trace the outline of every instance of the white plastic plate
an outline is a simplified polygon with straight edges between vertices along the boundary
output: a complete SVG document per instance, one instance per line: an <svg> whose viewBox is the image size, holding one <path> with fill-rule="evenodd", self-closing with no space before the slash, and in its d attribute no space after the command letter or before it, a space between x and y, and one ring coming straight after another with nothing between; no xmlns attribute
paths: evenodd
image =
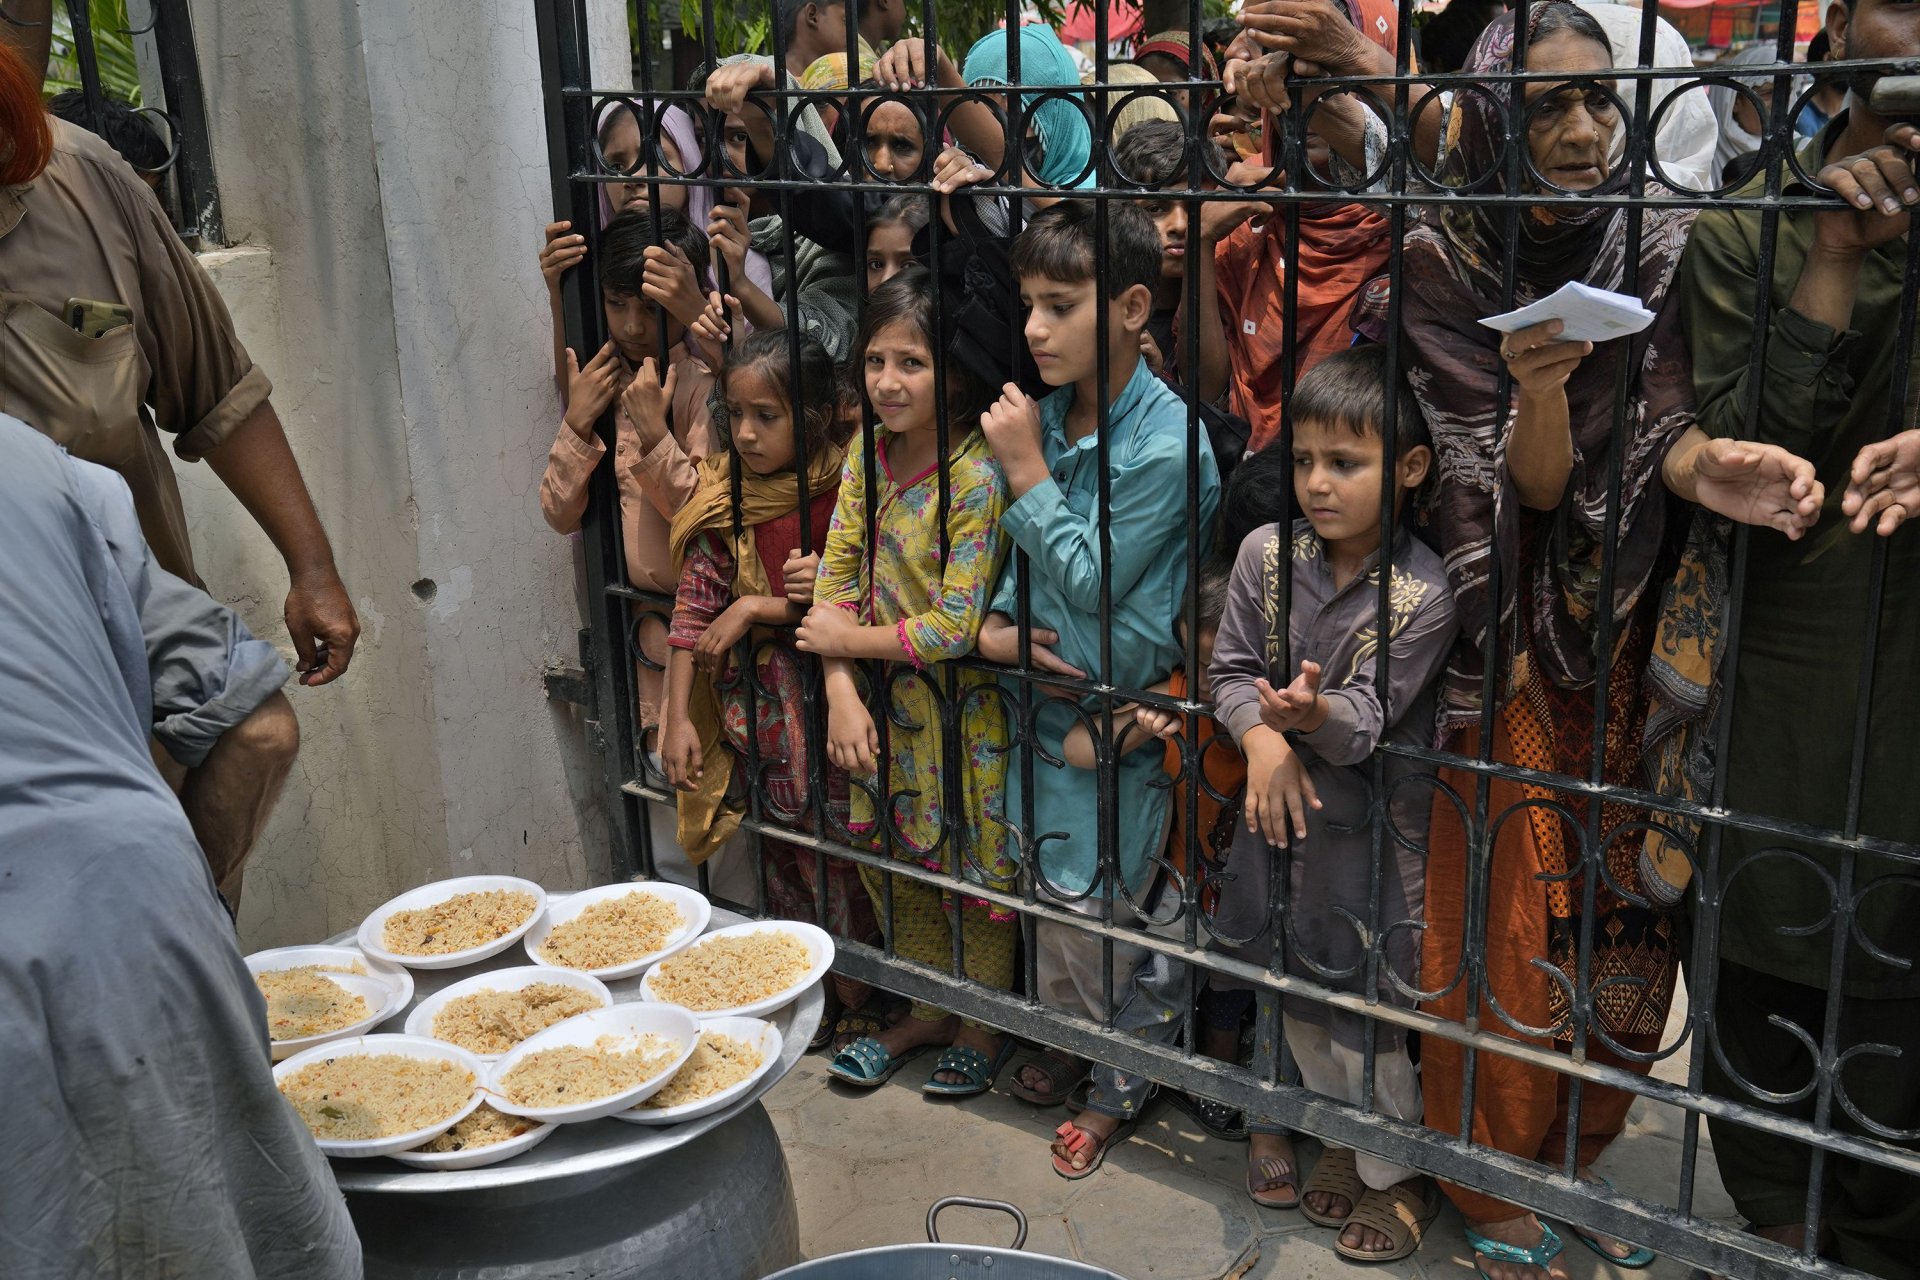
<svg viewBox="0 0 1920 1280"><path fill-rule="evenodd" d="M690 1012L678 1006L635 1001L576 1016L532 1036L491 1065L486 1100L499 1111L547 1122L567 1124L594 1120L629 1109L664 1086L694 1050L700 1023ZM604 1037L617 1042L612 1051L636 1045L640 1036L650 1034L670 1040L677 1046L675 1055L662 1071L640 1084L601 1098L560 1107L533 1107L515 1103L505 1095L501 1083L524 1058L544 1050L569 1045L592 1047Z"/></svg>
<svg viewBox="0 0 1920 1280"><path fill-rule="evenodd" d="M706 1098L672 1107L649 1108L642 1105L617 1113L614 1118L636 1124L664 1126L702 1117L726 1108L755 1088L760 1080L778 1062L783 1044L780 1032L772 1023L755 1018L729 1017L705 1019L700 1024L702 1033L710 1032L753 1044L759 1051L762 1063L748 1077Z"/></svg>
<svg viewBox="0 0 1920 1280"><path fill-rule="evenodd" d="M271 1042L272 1060L279 1062L309 1048L359 1036L403 1010L414 995L414 979L406 969L369 958L353 947L302 946L268 950L246 957L245 964L252 975L313 965L343 968L359 965L366 973L325 973L318 976L336 980L338 985L365 999L373 1013L367 1018L335 1031Z"/></svg>
<svg viewBox="0 0 1920 1280"><path fill-rule="evenodd" d="M697 953L699 947L714 939L756 933L779 932L796 937L808 948L812 961L807 973L786 990L773 996L737 1007L695 1011L697 1017L704 1019L727 1017L763 1017L786 1006L824 977L833 963L835 952L832 937L814 925L790 921L752 921L714 931L680 953L682 958ZM664 1002L665 998L654 991L652 984L659 971L658 965L641 980L640 991L643 1000Z"/></svg>
<svg viewBox="0 0 1920 1280"><path fill-rule="evenodd" d="M455 983L421 1001L409 1015L405 1024L405 1034L436 1040L433 1030L434 1020L448 1002L484 991L512 991L537 983L567 986L587 992L596 998L601 1008L612 1007L614 998L600 980L577 971L536 966L524 966L485 972ZM490 1063L502 1056L475 1053L481 1061Z"/></svg>
<svg viewBox="0 0 1920 1280"><path fill-rule="evenodd" d="M543 918L547 901L544 889L530 881L511 876L483 875L450 879L422 886L397 896L372 912L360 925L357 935L358 946L369 956L387 963L422 969L453 968L495 955L513 946ZM485 944L443 955L404 955L386 950L382 937L387 919L396 912L427 908L462 894L494 890L513 890L530 893L535 899L535 910L520 926Z"/></svg>
<svg viewBox="0 0 1920 1280"><path fill-rule="evenodd" d="M523 948L533 963L565 972L584 972L602 980L615 980L639 974L649 966L686 948L706 929L712 915L708 900L693 889L658 881L617 883L570 894L562 903L553 904L543 918L524 936ZM540 950L554 927L575 919L590 906L636 893L670 901L683 917L683 926L659 949L621 964L588 970L578 970L559 965L545 958Z"/></svg>
<svg viewBox="0 0 1920 1280"><path fill-rule="evenodd" d="M534 1148L558 1130L555 1124L537 1124L527 1132L502 1142L467 1150L446 1152L404 1151L393 1153L392 1159L418 1169L438 1171L453 1171L481 1168L508 1160Z"/></svg>
<svg viewBox="0 0 1920 1280"><path fill-rule="evenodd" d="M327 1044L295 1054L273 1067L276 1084L284 1081L311 1064L338 1057L393 1055L433 1061L450 1061L473 1073L474 1085L467 1102L453 1113L424 1128L383 1138L348 1141L314 1139L322 1153L330 1157L359 1158L391 1155L430 1142L473 1111L483 1099L487 1068L477 1058L456 1047L420 1037L387 1034L366 1036Z"/></svg>

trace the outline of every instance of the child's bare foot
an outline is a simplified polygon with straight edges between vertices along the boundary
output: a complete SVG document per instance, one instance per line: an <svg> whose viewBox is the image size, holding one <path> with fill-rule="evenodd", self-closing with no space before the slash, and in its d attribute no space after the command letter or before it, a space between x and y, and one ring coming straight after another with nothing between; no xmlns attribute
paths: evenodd
<svg viewBox="0 0 1920 1280"><path fill-rule="evenodd" d="M1544 1276L1556 1280L1571 1280L1562 1251L1549 1261L1539 1265L1500 1260L1476 1250L1474 1263L1486 1280L1543 1280ZM1521 1249L1536 1249L1545 1239L1543 1223L1531 1213L1516 1218L1486 1222L1470 1222L1466 1225L1473 1232L1491 1241L1512 1245Z"/></svg>
<svg viewBox="0 0 1920 1280"><path fill-rule="evenodd" d="M1256 1132L1249 1135L1247 1186L1250 1197L1260 1206L1280 1210L1294 1209L1300 1205L1298 1168L1292 1143L1289 1135Z"/></svg>

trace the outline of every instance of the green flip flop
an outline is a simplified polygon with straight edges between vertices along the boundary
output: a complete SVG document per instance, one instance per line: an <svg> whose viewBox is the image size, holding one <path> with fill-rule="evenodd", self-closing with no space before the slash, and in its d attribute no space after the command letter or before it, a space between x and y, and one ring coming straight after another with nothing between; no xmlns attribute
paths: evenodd
<svg viewBox="0 0 1920 1280"><path fill-rule="evenodd" d="M1014 1046L1013 1037L1007 1036L998 1052L991 1059L980 1049L958 1046L950 1047L940 1055L928 1080L922 1087L922 1092L930 1096L953 1097L972 1096L990 1091L998 1074L1010 1057ZM963 1083L948 1083L934 1079L943 1072L951 1072L965 1077Z"/></svg>
<svg viewBox="0 0 1920 1280"><path fill-rule="evenodd" d="M892 1055L873 1037L861 1037L836 1054L827 1069L833 1077L858 1088L871 1089L886 1083L906 1062L919 1054L922 1049L916 1048L896 1057Z"/></svg>

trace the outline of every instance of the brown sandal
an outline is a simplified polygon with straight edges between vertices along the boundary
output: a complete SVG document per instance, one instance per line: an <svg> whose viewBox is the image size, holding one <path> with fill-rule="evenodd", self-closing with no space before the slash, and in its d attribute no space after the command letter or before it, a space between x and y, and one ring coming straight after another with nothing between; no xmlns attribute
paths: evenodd
<svg viewBox="0 0 1920 1280"><path fill-rule="evenodd" d="M1090 1075L1091 1063L1056 1049L1047 1049L1039 1057L1022 1064L1009 1082L1009 1090L1014 1096L1038 1106L1054 1106L1063 1103L1080 1081ZM1021 1081L1021 1073L1031 1067L1047 1079L1047 1086L1041 1089L1030 1088Z"/></svg>
<svg viewBox="0 0 1920 1280"><path fill-rule="evenodd" d="M1386 1190L1368 1189L1355 1204L1344 1225L1367 1228L1389 1237L1393 1245L1385 1252L1371 1252L1350 1247L1336 1239L1335 1249L1342 1256L1360 1263L1386 1263L1408 1258L1420 1248L1426 1228L1438 1214L1441 1206L1437 1187L1426 1177L1415 1177Z"/></svg>
<svg viewBox="0 0 1920 1280"><path fill-rule="evenodd" d="M1301 1190L1300 1211L1309 1221L1324 1227L1343 1227L1369 1189L1357 1174L1355 1153L1349 1149L1328 1147L1324 1151ZM1317 1194L1343 1197L1349 1205L1349 1213L1338 1217L1316 1212L1310 1205L1309 1197Z"/></svg>
<svg viewBox="0 0 1920 1280"><path fill-rule="evenodd" d="M1282 1211L1296 1209L1301 1205L1298 1167L1292 1159L1270 1156L1249 1159L1246 1174L1246 1188L1251 1200L1262 1207ZM1282 1191L1292 1191L1291 1198L1284 1201L1271 1200L1261 1198Z"/></svg>

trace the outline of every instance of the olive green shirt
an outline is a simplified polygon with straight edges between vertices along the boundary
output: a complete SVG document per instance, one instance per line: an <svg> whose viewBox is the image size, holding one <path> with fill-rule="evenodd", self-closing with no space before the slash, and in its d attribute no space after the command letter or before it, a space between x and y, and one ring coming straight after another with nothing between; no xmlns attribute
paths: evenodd
<svg viewBox="0 0 1920 1280"><path fill-rule="evenodd" d="M1815 232L1813 210L1780 212L1770 293L1763 310L1756 294L1764 224L1759 210L1709 209L1694 224L1679 282L1682 317L1692 353L1700 425L1712 435L1775 443L1815 464L1827 497L1816 529L1796 543L1769 529L1750 530L1728 757L1721 762L1730 810L1831 830L1846 824L1863 649L1868 634L1870 565L1877 534L1851 535L1839 507L1858 450L1899 430L1889 404L1908 244L1903 237L1866 255L1849 330L1840 333L1789 308ZM1808 842L1728 826L1722 850L1721 957L1805 986L1826 987L1835 939L1832 919L1843 855ZM1920 777L1914 735L1920 720L1920 523L1906 525L1887 540L1888 572L1878 634L1861 800L1861 836L1920 845ZM1848 948L1845 989L1854 996L1889 998L1920 995L1920 888L1892 883L1869 889L1875 878L1920 869L1883 856L1860 856L1852 872L1852 891L1864 935L1876 946L1911 963L1904 969L1875 960L1854 940ZM1843 114L1801 152L1802 167L1817 174L1845 122ZM1756 320L1766 326L1764 354L1756 367L1750 360ZM1812 194L1787 171L1783 194ZM1764 172L1739 193L1762 194ZM1819 925L1800 937L1780 930Z"/></svg>

